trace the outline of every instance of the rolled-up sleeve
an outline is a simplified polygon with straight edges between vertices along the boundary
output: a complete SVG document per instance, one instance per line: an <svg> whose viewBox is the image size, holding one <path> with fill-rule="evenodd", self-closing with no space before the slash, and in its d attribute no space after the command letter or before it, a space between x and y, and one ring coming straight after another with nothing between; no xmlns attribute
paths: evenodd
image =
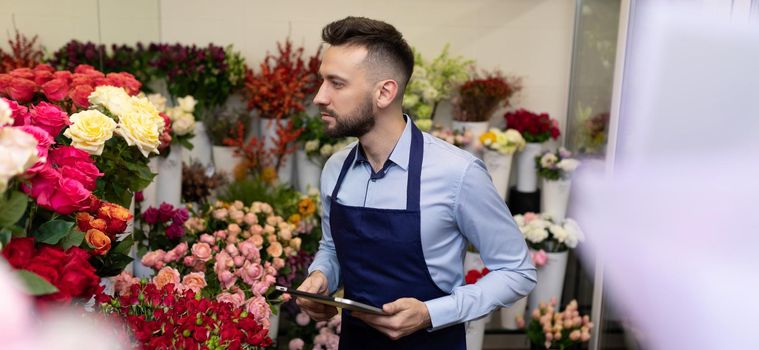
<svg viewBox="0 0 759 350"><path fill-rule="evenodd" d="M482 161L476 160L470 163L462 178L454 206L454 215L460 231L474 246L480 253L484 263L490 272L474 284L455 287L449 296L433 299L426 302L432 322L432 330L445 327L484 316L498 307L507 307L528 294L537 283L536 270L530 259L525 241L507 207L496 191Z"/></svg>

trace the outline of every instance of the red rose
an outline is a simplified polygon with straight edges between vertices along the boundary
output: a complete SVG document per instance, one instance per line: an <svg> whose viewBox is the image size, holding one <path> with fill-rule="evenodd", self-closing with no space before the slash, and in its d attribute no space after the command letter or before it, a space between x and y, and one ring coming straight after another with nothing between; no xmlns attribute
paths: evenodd
<svg viewBox="0 0 759 350"><path fill-rule="evenodd" d="M140 92L141 84L132 74L125 72L120 72L118 73L109 73L106 77L108 81L107 85L111 85L124 88L129 95L135 95Z"/></svg>
<svg viewBox="0 0 759 350"><path fill-rule="evenodd" d="M53 77L51 72L43 70L35 70L34 72L34 76L33 80L35 84L39 86L44 84L51 80Z"/></svg>
<svg viewBox="0 0 759 350"><path fill-rule="evenodd" d="M67 256L60 247L44 244L42 244L34 258L31 260L30 264L40 264L59 267L65 263L68 258Z"/></svg>
<svg viewBox="0 0 759 350"><path fill-rule="evenodd" d="M84 64L81 64L74 68L74 73L83 74L87 74L87 73L92 71L96 71L96 69L92 66Z"/></svg>
<svg viewBox="0 0 759 350"><path fill-rule="evenodd" d="M51 66L47 64L37 64L33 69L34 72L45 71L45 72L54 73L56 70Z"/></svg>
<svg viewBox="0 0 759 350"><path fill-rule="evenodd" d="M33 81L25 79L19 78L13 78L10 83L8 90L11 98L23 104L29 102L33 97L36 90L37 86Z"/></svg>
<svg viewBox="0 0 759 350"><path fill-rule="evenodd" d="M69 84L67 79L57 78L48 81L41 86L43 92L47 99L54 101L59 101L63 100L66 96L68 92L69 88Z"/></svg>
<svg viewBox="0 0 759 350"><path fill-rule="evenodd" d="M25 237L23 238L13 238L2 250L2 254L11 266L17 269L22 269L27 265L35 253L35 240L31 237Z"/></svg>
<svg viewBox="0 0 759 350"><path fill-rule="evenodd" d="M58 107L46 102L41 102L31 109L31 119L32 125L42 128L48 132L51 136L56 137L64 127L71 124L68 115Z"/></svg>
<svg viewBox="0 0 759 350"><path fill-rule="evenodd" d="M30 68L17 68L8 73L11 77L29 80L33 80L35 76L34 71Z"/></svg>
<svg viewBox="0 0 759 350"><path fill-rule="evenodd" d="M72 99L76 106L83 109L89 107L89 102L88 98L90 94L94 91L93 87L89 85L78 85L73 88L69 93L69 97Z"/></svg>
<svg viewBox="0 0 759 350"><path fill-rule="evenodd" d="M57 269L53 266L48 265L39 263L32 262L24 269L33 272L52 284L55 285L59 277L59 273Z"/></svg>
<svg viewBox="0 0 759 350"><path fill-rule="evenodd" d="M95 218L89 213L85 212L78 212L75 217L78 229L82 232L86 232L90 229L93 228L90 222Z"/></svg>
<svg viewBox="0 0 759 350"><path fill-rule="evenodd" d="M71 81L72 77L72 76L71 72L67 71L57 71L53 73L53 78L56 79L62 79L66 81L68 83Z"/></svg>

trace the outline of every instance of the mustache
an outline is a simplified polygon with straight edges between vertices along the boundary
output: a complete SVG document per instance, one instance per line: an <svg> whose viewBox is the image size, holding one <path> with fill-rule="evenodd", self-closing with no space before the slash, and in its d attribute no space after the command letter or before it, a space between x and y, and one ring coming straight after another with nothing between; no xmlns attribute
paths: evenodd
<svg viewBox="0 0 759 350"><path fill-rule="evenodd" d="M332 117L335 117L335 112L329 109L325 108L319 108L321 114L326 114Z"/></svg>

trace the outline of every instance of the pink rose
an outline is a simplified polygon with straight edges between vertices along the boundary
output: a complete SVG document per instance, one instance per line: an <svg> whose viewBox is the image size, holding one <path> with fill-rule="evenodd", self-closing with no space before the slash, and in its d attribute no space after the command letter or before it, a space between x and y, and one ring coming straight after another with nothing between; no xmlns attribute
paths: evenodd
<svg viewBox="0 0 759 350"><path fill-rule="evenodd" d="M523 216L525 224L526 224L533 220L537 218L537 216L535 213L531 212L528 212L523 215Z"/></svg>
<svg viewBox="0 0 759 350"><path fill-rule="evenodd" d="M234 257L239 255L239 251L235 245L233 244L228 244L225 248L226 252L230 254L230 256Z"/></svg>
<svg viewBox="0 0 759 350"><path fill-rule="evenodd" d="M196 293L200 292L201 289L207 286L207 283L205 279L205 274L202 272L193 272L184 276L182 280L182 284L184 288L189 289Z"/></svg>
<svg viewBox="0 0 759 350"><path fill-rule="evenodd" d="M199 241L203 243L206 243L210 245L214 245L216 244L216 240L213 236L204 233L199 237Z"/></svg>
<svg viewBox="0 0 759 350"><path fill-rule="evenodd" d="M269 247L266 249L267 253L270 257L279 257L281 256L283 252L283 248L281 244L280 243L275 241L276 242L271 243Z"/></svg>
<svg viewBox="0 0 759 350"><path fill-rule="evenodd" d="M294 338L289 342L288 347L289 350L301 350L304 348L305 344L303 340L299 338Z"/></svg>
<svg viewBox="0 0 759 350"><path fill-rule="evenodd" d="M54 140L47 131L39 127L28 125L19 127L21 130L33 136L38 142L37 148L39 161L26 172L29 174L35 174L41 170L46 164L50 147L54 142Z"/></svg>
<svg viewBox="0 0 759 350"><path fill-rule="evenodd" d="M47 131L52 137L56 137L63 128L71 124L68 115L58 107L46 102L41 102L30 110L32 125L37 126Z"/></svg>
<svg viewBox="0 0 759 350"><path fill-rule="evenodd" d="M255 318L258 323L262 323L263 320L268 320L272 311L263 296L258 296L250 299L246 302L246 310Z"/></svg>
<svg viewBox="0 0 759 350"><path fill-rule="evenodd" d="M311 320L311 319L306 312L300 312L296 317L296 323L300 326L305 326L309 324Z"/></svg>
<svg viewBox="0 0 759 350"><path fill-rule="evenodd" d="M251 263L246 261L241 269L241 276L244 282L252 286L261 278L264 272L263 267L259 264Z"/></svg>
<svg viewBox="0 0 759 350"><path fill-rule="evenodd" d="M177 261L186 255L188 251L188 242L182 242L176 246L168 252L166 254L163 259L164 262L169 263L175 261Z"/></svg>
<svg viewBox="0 0 759 350"><path fill-rule="evenodd" d="M244 294L223 292L219 294L215 299L220 302L224 302L232 304L236 309L242 306L244 302Z"/></svg>
<svg viewBox="0 0 759 350"><path fill-rule="evenodd" d="M233 223L228 225L227 230L231 234L236 235L240 233L242 231L239 225Z"/></svg>
<svg viewBox="0 0 759 350"><path fill-rule="evenodd" d="M219 209L214 210L212 214L215 219L219 220L223 220L227 218L228 214L228 213L227 209L223 208Z"/></svg>
<svg viewBox="0 0 759 350"><path fill-rule="evenodd" d="M241 267L246 262L246 258L244 256L240 255L233 257L234 266L237 267Z"/></svg>
<svg viewBox="0 0 759 350"><path fill-rule="evenodd" d="M225 271L221 271L221 273L217 273L218 278L221 284L224 289L230 289L235 284L237 280L237 276L236 276L231 272L228 270L223 270Z"/></svg>
<svg viewBox="0 0 759 350"><path fill-rule="evenodd" d="M260 249L263 245L263 238L260 234L256 234L252 236L251 236L249 240L251 242L258 248Z"/></svg>
<svg viewBox="0 0 759 350"><path fill-rule="evenodd" d="M225 251L220 251L215 257L216 261L214 265L214 269L218 274L223 271L234 266L233 258Z"/></svg>
<svg viewBox="0 0 759 350"><path fill-rule="evenodd" d="M31 196L36 200L38 205L64 215L70 214L76 211L82 211L88 209L91 202L90 199L91 192L84 188L80 182L72 179L63 178L58 171L47 166L43 170L31 179Z"/></svg>
<svg viewBox="0 0 759 350"><path fill-rule="evenodd" d="M258 220L256 215L252 213L248 213L244 215L244 222L249 225L253 225L258 223Z"/></svg>
<svg viewBox="0 0 759 350"><path fill-rule="evenodd" d="M273 261L273 267L278 270L282 269L285 265L285 260L281 258L274 258Z"/></svg>
<svg viewBox="0 0 759 350"><path fill-rule="evenodd" d="M192 254L196 259L201 261L206 262L210 260L212 256L212 252L210 246L206 243L194 243L191 249Z"/></svg>
<svg viewBox="0 0 759 350"><path fill-rule="evenodd" d="M240 243L238 248L240 252L243 256L249 260L256 262L260 261L260 255L259 250L251 239L246 240Z"/></svg>
<svg viewBox="0 0 759 350"><path fill-rule="evenodd" d="M538 251L531 251L530 254L533 263L536 268L538 268L544 266L547 262L547 256L544 250L542 249Z"/></svg>
<svg viewBox="0 0 759 350"><path fill-rule="evenodd" d="M117 296L120 296L128 294L131 286L139 283L139 279L136 278L126 271L124 271L113 279L114 287Z"/></svg>
<svg viewBox="0 0 759 350"><path fill-rule="evenodd" d="M58 167L61 174L68 178L79 181L87 190L91 191L95 190L97 178L104 176L95 165L89 154L84 151L75 148L71 146L62 146L50 150L48 157L48 162Z"/></svg>
<svg viewBox="0 0 759 350"><path fill-rule="evenodd" d="M22 78L17 78L12 78L8 87L8 92L12 98L22 104L29 102L33 97L36 90L37 86L33 81Z"/></svg>
<svg viewBox="0 0 759 350"><path fill-rule="evenodd" d="M260 235L264 232L263 227L257 224L254 224L250 229L251 234L256 235Z"/></svg>
<svg viewBox="0 0 759 350"><path fill-rule="evenodd" d="M156 269L159 269L164 266L164 257L166 254L165 250L160 249L153 251L147 252L142 258L141 263L146 266Z"/></svg>
<svg viewBox="0 0 759 350"><path fill-rule="evenodd" d="M42 85L42 90L47 99L55 102L63 100L66 96L68 92L69 88L68 80L61 78L57 78L48 81Z"/></svg>
<svg viewBox="0 0 759 350"><path fill-rule="evenodd" d="M233 210L229 212L229 216L231 220L238 224L242 223L245 215L242 211L238 210Z"/></svg>
<svg viewBox="0 0 759 350"><path fill-rule="evenodd" d="M152 280L153 284L159 289L163 288L165 286L171 283L178 287L180 280L180 276L179 272L175 269L170 267L162 267L156 275Z"/></svg>

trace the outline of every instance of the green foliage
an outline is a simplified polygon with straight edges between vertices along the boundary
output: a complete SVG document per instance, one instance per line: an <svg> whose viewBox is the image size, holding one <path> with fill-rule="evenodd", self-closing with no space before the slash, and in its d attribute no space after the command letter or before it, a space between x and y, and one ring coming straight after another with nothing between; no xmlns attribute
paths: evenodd
<svg viewBox="0 0 759 350"><path fill-rule="evenodd" d="M137 152L129 146L122 139L114 137L108 141L101 156L96 158L96 165L105 175L98 179L95 193L100 199L115 203L128 208L134 193L143 189L148 186L156 174L152 173L147 165L148 159L144 157L141 153Z"/></svg>
<svg viewBox="0 0 759 350"><path fill-rule="evenodd" d="M8 193L0 194L0 227L4 227L14 225L21 219L28 205L28 197L23 193L19 191L9 191Z"/></svg>
<svg viewBox="0 0 759 350"><path fill-rule="evenodd" d="M234 182L229 185L225 192L221 193L218 197L221 201L231 202L238 200L247 205L255 201L265 202L270 204L276 213L286 219L291 215L298 212L297 204L301 194L291 187L283 185L277 185L273 186L257 178Z"/></svg>
<svg viewBox="0 0 759 350"><path fill-rule="evenodd" d="M51 294L58 292L58 289L50 283L38 275L30 271L24 270L16 270L16 275L22 282L27 291L30 295L37 296Z"/></svg>
<svg viewBox="0 0 759 350"><path fill-rule="evenodd" d="M38 242L54 245L58 244L63 239L68 236L74 226L73 222L58 220L52 220L41 225L38 230L33 233Z"/></svg>
<svg viewBox="0 0 759 350"><path fill-rule="evenodd" d="M123 271L127 264L129 264L133 259L128 255L130 250L134 243L134 241L129 237L115 245L106 255L100 256L94 256L89 259L89 261L96 270L96 274L101 277L108 277L117 275Z"/></svg>

